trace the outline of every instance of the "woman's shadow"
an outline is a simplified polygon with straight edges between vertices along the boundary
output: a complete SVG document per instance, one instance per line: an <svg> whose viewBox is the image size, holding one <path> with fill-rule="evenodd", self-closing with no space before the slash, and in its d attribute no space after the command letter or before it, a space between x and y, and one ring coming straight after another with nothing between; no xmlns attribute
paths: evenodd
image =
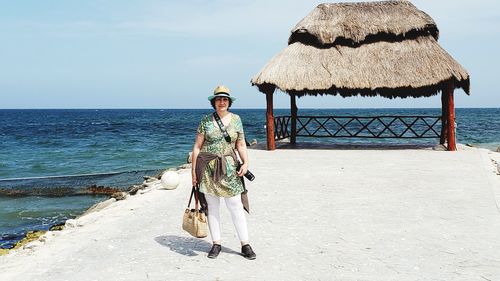
<svg viewBox="0 0 500 281"><path fill-rule="evenodd" d="M166 235L162 236L159 236L153 239L161 245L169 248L173 251L180 254L187 256L197 256L200 252L206 254L210 250L212 245L206 241L198 239L191 237L184 237L173 235ZM228 248L222 246L222 252L234 254L241 255L240 253Z"/></svg>

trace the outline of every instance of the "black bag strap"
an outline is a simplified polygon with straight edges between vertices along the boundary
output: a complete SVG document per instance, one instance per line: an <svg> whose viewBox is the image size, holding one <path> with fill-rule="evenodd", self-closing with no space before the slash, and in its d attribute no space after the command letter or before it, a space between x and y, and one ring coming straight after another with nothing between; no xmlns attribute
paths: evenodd
<svg viewBox="0 0 500 281"><path fill-rule="evenodd" d="M193 185L190 197L187 208L190 208L190 205L194 194L195 200L195 209L198 209L198 200L197 196L196 187L194 186Z"/></svg>

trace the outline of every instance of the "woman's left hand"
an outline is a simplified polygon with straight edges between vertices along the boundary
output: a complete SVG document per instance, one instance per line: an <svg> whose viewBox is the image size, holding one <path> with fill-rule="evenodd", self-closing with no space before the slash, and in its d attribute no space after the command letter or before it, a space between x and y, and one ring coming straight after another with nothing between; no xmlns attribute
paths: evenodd
<svg viewBox="0 0 500 281"><path fill-rule="evenodd" d="M240 169L241 170L237 171L237 174L240 178L241 177L247 173L248 169L248 165L249 164L245 163L240 167Z"/></svg>

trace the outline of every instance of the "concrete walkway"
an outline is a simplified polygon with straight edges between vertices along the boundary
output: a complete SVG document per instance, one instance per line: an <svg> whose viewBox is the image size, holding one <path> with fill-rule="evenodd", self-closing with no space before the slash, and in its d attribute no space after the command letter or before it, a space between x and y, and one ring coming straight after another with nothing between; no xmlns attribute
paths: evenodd
<svg viewBox="0 0 500 281"><path fill-rule="evenodd" d="M500 177L494 173L490 157L499 154L480 149L463 149L454 153L416 149L368 150L287 149L274 151L250 150L251 168L257 178L249 185L252 214L248 217L252 245L258 256L255 261L248 261L239 255L240 246L227 211L222 204L223 253L215 261L205 257L211 240L191 238L181 230L182 215L190 190L190 170L181 170L181 185L174 191L155 190L117 202L100 211L84 216L77 220L79 226L48 234L45 242L36 242L31 250L22 250L0 257L0 280L292 280L500 280Z"/></svg>

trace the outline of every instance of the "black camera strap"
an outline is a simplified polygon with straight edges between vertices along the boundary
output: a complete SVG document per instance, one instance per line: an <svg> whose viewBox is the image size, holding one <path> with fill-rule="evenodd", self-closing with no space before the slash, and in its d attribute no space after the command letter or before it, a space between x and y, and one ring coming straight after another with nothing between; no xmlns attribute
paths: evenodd
<svg viewBox="0 0 500 281"><path fill-rule="evenodd" d="M231 138L224 126L217 112L215 112L214 111L213 116L217 123L221 131L226 142L230 144L231 142Z"/></svg>
<svg viewBox="0 0 500 281"><path fill-rule="evenodd" d="M215 112L214 111L213 116L217 123L224 137L224 138L232 150L235 158L235 161L239 162L241 164L235 150L234 149L231 144L231 138L224 126L217 112Z"/></svg>

